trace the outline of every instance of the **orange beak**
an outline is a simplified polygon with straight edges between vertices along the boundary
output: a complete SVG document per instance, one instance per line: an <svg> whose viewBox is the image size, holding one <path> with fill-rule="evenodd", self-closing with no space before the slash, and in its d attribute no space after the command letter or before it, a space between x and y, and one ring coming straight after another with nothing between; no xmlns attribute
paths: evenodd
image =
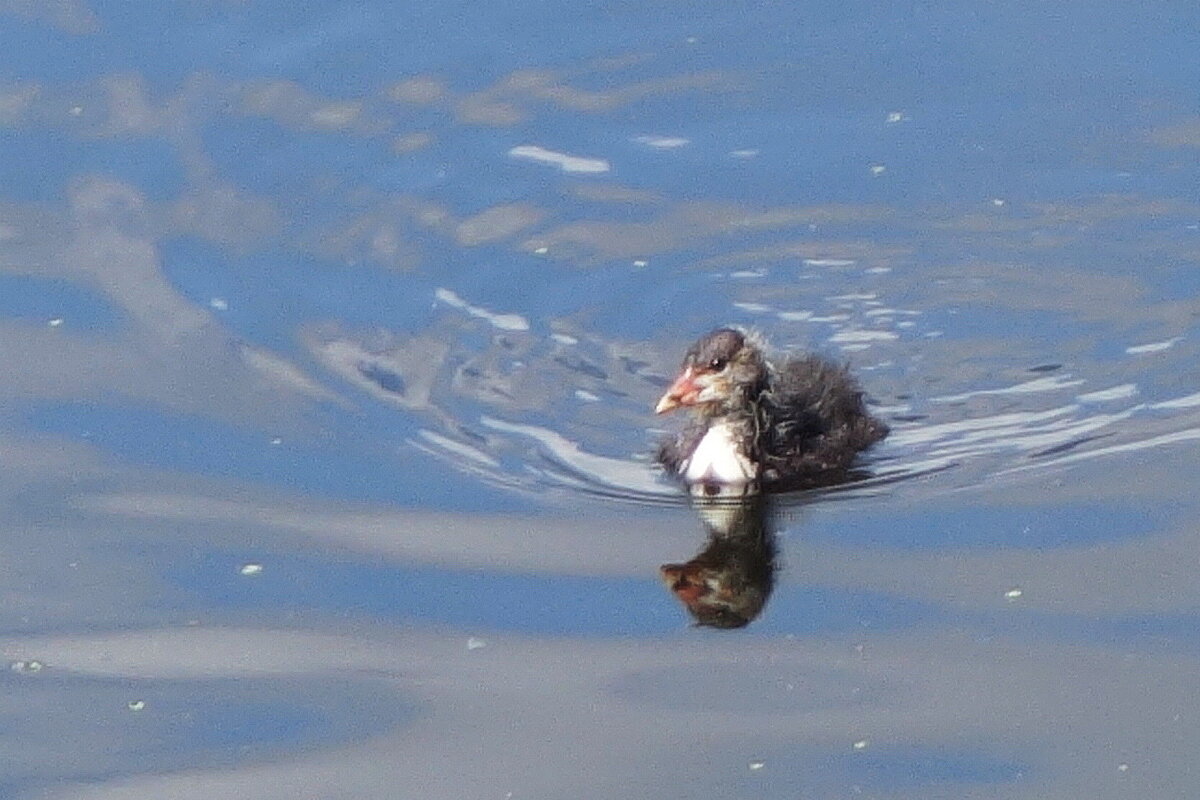
<svg viewBox="0 0 1200 800"><path fill-rule="evenodd" d="M688 367L680 374L660 399L655 408L655 413L660 414L670 411L681 406L694 405L702 389L695 381L695 374L692 367Z"/></svg>
<svg viewBox="0 0 1200 800"><path fill-rule="evenodd" d="M671 592L687 606L693 607L708 591L702 579L698 579L695 574L699 570L689 564L668 564L660 567L660 576L663 582Z"/></svg>

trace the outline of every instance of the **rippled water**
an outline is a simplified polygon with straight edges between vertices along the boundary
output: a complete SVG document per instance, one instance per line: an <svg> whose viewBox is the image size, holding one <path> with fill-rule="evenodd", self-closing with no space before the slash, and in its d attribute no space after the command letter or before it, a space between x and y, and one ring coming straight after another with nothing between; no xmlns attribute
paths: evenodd
<svg viewBox="0 0 1200 800"><path fill-rule="evenodd" d="M1200 424L1197 330L1200 248L1197 14L1191 7L869 6L570 4L405 7L394 4L0 2L0 494L0 642L4 655L0 795L24 798L645 797L655 793L779 797L1191 797L1200 626L1193 486ZM719 323L755 327L780 351L810 349L850 364L893 433L866 458L864 481L776 498L759 511L694 506L653 468L649 453L676 421L651 413L689 341ZM658 570L713 562L722 531L759 536L721 574L753 621L737 631L696 629Z"/></svg>

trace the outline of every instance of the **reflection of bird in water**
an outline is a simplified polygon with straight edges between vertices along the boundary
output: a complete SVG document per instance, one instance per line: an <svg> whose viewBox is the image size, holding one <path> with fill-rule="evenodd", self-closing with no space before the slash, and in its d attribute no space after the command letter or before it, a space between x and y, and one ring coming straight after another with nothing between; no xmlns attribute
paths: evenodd
<svg viewBox="0 0 1200 800"><path fill-rule="evenodd" d="M656 414L688 406L694 419L679 435L662 441L656 459L671 473L693 486L754 486L760 482L780 489L837 482L836 475L845 475L858 453L888 435L888 427L867 412L859 385L843 366L834 365L815 355L788 358L776 364L767 361L757 337L742 331L722 327L701 338L686 352L681 372L656 405Z"/></svg>
<svg viewBox="0 0 1200 800"><path fill-rule="evenodd" d="M660 573L665 584L685 606L698 625L722 628L738 628L746 625L761 613L774 585L776 547L774 534L765 524L765 499L761 496L744 497L704 497L695 499L695 505L709 533L705 548L687 563L662 565Z"/></svg>

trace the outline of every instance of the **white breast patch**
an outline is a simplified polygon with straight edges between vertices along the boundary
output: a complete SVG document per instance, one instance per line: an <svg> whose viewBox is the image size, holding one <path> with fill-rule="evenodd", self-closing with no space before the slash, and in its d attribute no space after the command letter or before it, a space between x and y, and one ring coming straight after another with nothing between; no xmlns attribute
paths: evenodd
<svg viewBox="0 0 1200 800"><path fill-rule="evenodd" d="M757 467L738 447L735 436L727 423L718 423L710 427L687 462L683 472L685 480L692 483L709 482L728 484L743 484L757 480Z"/></svg>

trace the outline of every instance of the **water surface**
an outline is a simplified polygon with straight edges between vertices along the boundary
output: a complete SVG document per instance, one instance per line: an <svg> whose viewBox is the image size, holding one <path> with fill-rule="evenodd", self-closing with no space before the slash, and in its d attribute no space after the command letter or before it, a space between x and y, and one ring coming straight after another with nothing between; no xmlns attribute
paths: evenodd
<svg viewBox="0 0 1200 800"><path fill-rule="evenodd" d="M1186 797L1194 793L1200 608L1193 488L1200 424L1197 328L1200 240L1197 14L1193 7L924 5L491 5L64 2L0 2L0 453L4 796L27 798L629 797L681 793L765 797ZM782 568L761 618L737 632L696 629L658 578L658 565L688 560L705 542L702 520L648 462L655 440L672 425L650 412L688 342L718 323L754 326L781 350L808 348L850 363L894 432L870 457L871 480L783 499L773 520Z"/></svg>

